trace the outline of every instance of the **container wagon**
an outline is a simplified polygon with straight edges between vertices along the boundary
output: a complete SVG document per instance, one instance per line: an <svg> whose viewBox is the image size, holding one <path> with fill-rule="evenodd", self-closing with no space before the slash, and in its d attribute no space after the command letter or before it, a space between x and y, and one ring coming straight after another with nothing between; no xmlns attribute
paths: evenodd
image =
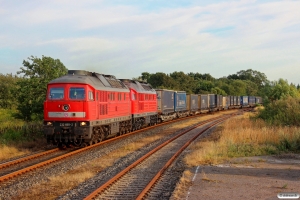
<svg viewBox="0 0 300 200"><path fill-rule="evenodd" d="M171 120L175 118L176 118L176 114L174 110L175 101L174 94L175 91L171 90L161 89L156 89L157 97L157 104L158 118L159 122Z"/></svg>
<svg viewBox="0 0 300 200"><path fill-rule="evenodd" d="M218 95L219 101L218 111L219 110L223 110L223 96L222 95Z"/></svg>
<svg viewBox="0 0 300 200"><path fill-rule="evenodd" d="M201 113L205 113L209 112L210 109L209 104L209 95L207 94L201 94L199 95L198 96L198 102L199 112Z"/></svg>
<svg viewBox="0 0 300 200"><path fill-rule="evenodd" d="M185 117L189 115L189 111L187 110L186 93L185 91L175 91L174 94L174 110L176 114L176 115L179 119L181 117Z"/></svg>
<svg viewBox="0 0 300 200"><path fill-rule="evenodd" d="M224 96L222 97L223 107L222 106L223 110L225 110L229 109L230 105L230 96Z"/></svg>
<svg viewBox="0 0 300 200"><path fill-rule="evenodd" d="M235 107L234 100L234 96L229 96L230 101L229 106L230 109Z"/></svg>
<svg viewBox="0 0 300 200"><path fill-rule="evenodd" d="M195 115L199 113L198 100L198 95L192 94L188 94L186 95L187 101L187 110L188 110L190 115Z"/></svg>
<svg viewBox="0 0 300 200"><path fill-rule="evenodd" d="M241 108L242 107L241 104L240 96L235 96L236 101L235 104L236 109L237 108Z"/></svg>
<svg viewBox="0 0 300 200"><path fill-rule="evenodd" d="M217 105L216 102L216 95L214 94L210 94L208 95L209 97L209 111L212 112L216 110L217 108L218 103Z"/></svg>
<svg viewBox="0 0 300 200"><path fill-rule="evenodd" d="M255 105L255 96L250 96L249 95L248 100L249 107L254 107Z"/></svg>
<svg viewBox="0 0 300 200"><path fill-rule="evenodd" d="M249 107L248 98L248 96L240 96L240 103L241 107Z"/></svg>
<svg viewBox="0 0 300 200"><path fill-rule="evenodd" d="M255 97L255 104L262 105L262 97Z"/></svg>

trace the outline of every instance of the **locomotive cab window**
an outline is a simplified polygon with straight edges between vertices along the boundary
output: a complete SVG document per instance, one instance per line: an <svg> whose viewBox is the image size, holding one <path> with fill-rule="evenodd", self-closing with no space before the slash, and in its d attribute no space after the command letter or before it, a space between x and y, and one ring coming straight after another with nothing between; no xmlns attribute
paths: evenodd
<svg viewBox="0 0 300 200"><path fill-rule="evenodd" d="M75 89L75 87L71 87L70 89L69 98L72 99L77 99L81 100L85 99L85 89L81 87L80 89L80 87L76 87Z"/></svg>
<svg viewBox="0 0 300 200"><path fill-rule="evenodd" d="M64 97L64 88L51 88L49 94L49 99L63 99Z"/></svg>

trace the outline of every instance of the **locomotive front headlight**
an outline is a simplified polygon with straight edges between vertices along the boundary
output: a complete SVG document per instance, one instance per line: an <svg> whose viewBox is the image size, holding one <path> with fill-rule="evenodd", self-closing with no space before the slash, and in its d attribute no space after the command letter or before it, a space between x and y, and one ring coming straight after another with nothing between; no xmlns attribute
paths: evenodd
<svg viewBox="0 0 300 200"><path fill-rule="evenodd" d="M86 126L88 124L85 122L80 122L80 126Z"/></svg>
<svg viewBox="0 0 300 200"><path fill-rule="evenodd" d="M48 126L52 126L54 124L51 122L47 122L46 125Z"/></svg>

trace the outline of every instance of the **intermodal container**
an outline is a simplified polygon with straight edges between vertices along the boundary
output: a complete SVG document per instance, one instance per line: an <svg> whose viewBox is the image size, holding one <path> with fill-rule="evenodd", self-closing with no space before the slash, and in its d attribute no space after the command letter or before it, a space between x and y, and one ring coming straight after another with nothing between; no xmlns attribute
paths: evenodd
<svg viewBox="0 0 300 200"><path fill-rule="evenodd" d="M255 96L249 96L248 98L248 102L249 106L254 106L255 104Z"/></svg>
<svg viewBox="0 0 300 200"><path fill-rule="evenodd" d="M175 91L174 94L175 101L174 102L174 110L175 112L180 111L188 110L187 109L186 96L186 92L184 91Z"/></svg>
<svg viewBox="0 0 300 200"><path fill-rule="evenodd" d="M255 97L255 103L258 104L262 104L262 97Z"/></svg>
<svg viewBox="0 0 300 200"><path fill-rule="evenodd" d="M222 95L218 95L219 99L219 110L222 110L223 108L223 96Z"/></svg>
<svg viewBox="0 0 300 200"><path fill-rule="evenodd" d="M207 94L201 94L199 95L198 96L198 106L201 111L204 110L208 110L209 108L209 95Z"/></svg>
<svg viewBox="0 0 300 200"><path fill-rule="evenodd" d="M240 105L243 106L248 106L249 105L248 100L248 96L241 96L240 99Z"/></svg>
<svg viewBox="0 0 300 200"><path fill-rule="evenodd" d="M236 96L236 105L238 106L242 105L241 104L240 100L242 98L240 96Z"/></svg>
<svg viewBox="0 0 300 200"><path fill-rule="evenodd" d="M230 106L234 106L234 96L230 96Z"/></svg>
<svg viewBox="0 0 300 200"><path fill-rule="evenodd" d="M230 105L230 96L224 96L222 97L223 99L222 100L223 104L222 108L224 109L228 109Z"/></svg>
<svg viewBox="0 0 300 200"><path fill-rule="evenodd" d="M174 96L174 92L173 90L157 89L156 88L157 98L158 112L161 113L165 114L169 113L173 113L174 111L174 101L175 103Z"/></svg>
<svg viewBox="0 0 300 200"><path fill-rule="evenodd" d="M188 94L186 95L187 99L187 110L193 111L197 111L198 109L198 95L192 94Z"/></svg>
<svg viewBox="0 0 300 200"><path fill-rule="evenodd" d="M209 109L211 109L211 110L216 108L217 103L216 105L215 100L216 99L215 94L210 94L208 95L209 97Z"/></svg>

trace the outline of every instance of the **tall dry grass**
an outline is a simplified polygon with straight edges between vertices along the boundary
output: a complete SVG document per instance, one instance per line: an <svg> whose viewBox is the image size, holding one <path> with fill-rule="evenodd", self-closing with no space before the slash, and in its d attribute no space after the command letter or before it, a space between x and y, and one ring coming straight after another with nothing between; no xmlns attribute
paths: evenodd
<svg viewBox="0 0 300 200"><path fill-rule="evenodd" d="M228 158L246 156L252 156L274 154L291 151L300 151L300 127L275 127L269 126L263 121L258 119L256 120L251 120L249 114L243 116L230 119L224 122L219 130L214 132L205 140L199 142L192 146L192 153L186 156L185 160L188 165L195 166L202 164L216 164L222 162Z"/></svg>
<svg viewBox="0 0 300 200"><path fill-rule="evenodd" d="M11 158L24 155L30 153L30 151L29 150L23 149L21 150L14 146L12 146L0 145L0 161L6 160Z"/></svg>

